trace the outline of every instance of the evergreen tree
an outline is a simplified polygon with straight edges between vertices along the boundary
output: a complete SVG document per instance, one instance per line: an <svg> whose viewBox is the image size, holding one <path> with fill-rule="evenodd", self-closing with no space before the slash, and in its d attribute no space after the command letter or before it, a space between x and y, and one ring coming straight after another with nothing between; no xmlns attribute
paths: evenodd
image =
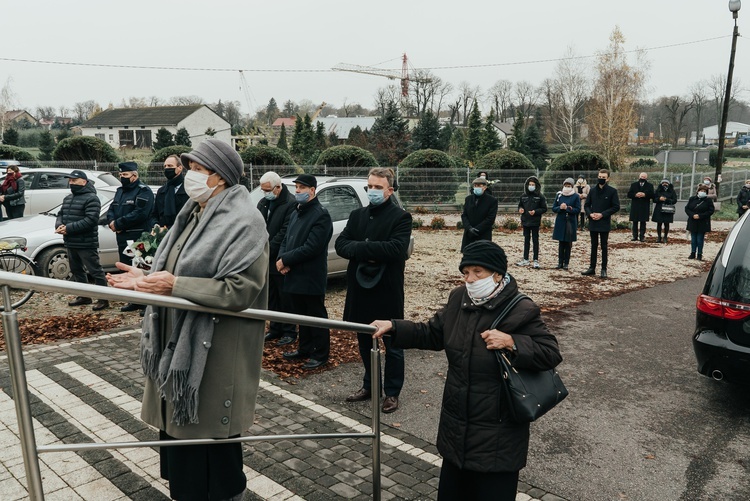
<svg viewBox="0 0 750 501"><path fill-rule="evenodd" d="M52 135L49 131L45 130L40 135L39 141L39 145L40 153L38 158L42 161L48 161L52 160L52 153L56 145L54 139Z"/></svg>
<svg viewBox="0 0 750 501"><path fill-rule="evenodd" d="M153 148L156 150L175 145L174 136L166 128L162 127L163 128L158 129L156 135L156 140L153 145Z"/></svg>
<svg viewBox="0 0 750 501"><path fill-rule="evenodd" d="M479 157L483 156L502 147L501 141L498 136L494 125L495 119L494 110L491 110L490 114L487 118L482 135L480 149Z"/></svg>
<svg viewBox="0 0 750 501"><path fill-rule="evenodd" d="M358 125L350 129L348 137L346 143L347 145L354 146L366 149L368 145L368 140L367 135Z"/></svg>
<svg viewBox="0 0 750 501"><path fill-rule="evenodd" d="M455 127L449 123L445 123L440 129L438 135L438 146L436 149L443 151L448 151L454 131Z"/></svg>
<svg viewBox="0 0 750 501"><path fill-rule="evenodd" d="M204 133L204 134L210 137L211 137L215 136L216 132L216 130L211 127L208 127Z"/></svg>
<svg viewBox="0 0 750 501"><path fill-rule="evenodd" d="M440 128L437 116L431 110L427 110L420 118L412 134L412 150L431 149L441 149L439 136Z"/></svg>
<svg viewBox="0 0 750 501"><path fill-rule="evenodd" d="M297 156L301 148L301 142L303 138L302 131L303 126L303 122L302 118L298 115L296 115L294 134L291 141L291 148L290 152L293 156Z"/></svg>
<svg viewBox="0 0 750 501"><path fill-rule="evenodd" d="M277 104L273 96L269 101L266 110L266 114L269 126L279 115L279 109Z"/></svg>
<svg viewBox="0 0 750 501"><path fill-rule="evenodd" d="M214 110L216 114L223 118L225 118L225 107L221 100L221 98L216 105Z"/></svg>
<svg viewBox="0 0 750 501"><path fill-rule="evenodd" d="M18 131L14 128L10 127L5 130L2 135L2 140L3 144L11 146L18 146L19 138Z"/></svg>
<svg viewBox="0 0 750 501"><path fill-rule="evenodd" d="M277 143L277 147L284 150L288 150L287 140L286 129L284 124L282 122L279 138Z"/></svg>
<svg viewBox="0 0 750 501"><path fill-rule="evenodd" d="M179 145L184 146L191 147L192 145L189 133L185 127L181 127L183 128L178 129L174 137L175 145Z"/></svg>
<svg viewBox="0 0 750 501"><path fill-rule="evenodd" d="M325 127L323 123L319 121L316 122L315 139L315 145L318 150L324 150L327 146Z"/></svg>
<svg viewBox="0 0 750 501"><path fill-rule="evenodd" d="M65 128L62 128L58 134L56 138L57 143L58 145L61 141L70 137L70 133L69 129Z"/></svg>
<svg viewBox="0 0 750 501"><path fill-rule="evenodd" d="M512 130L512 135L508 140L508 145L509 149L527 155L528 151L525 140L525 124L523 112L518 109Z"/></svg>
<svg viewBox="0 0 750 501"><path fill-rule="evenodd" d="M478 158L481 146L483 134L481 115L476 100L474 104L468 120L468 133L465 145L465 158L473 162Z"/></svg>
<svg viewBox="0 0 750 501"><path fill-rule="evenodd" d="M545 143L541 132L542 124L541 114L537 112L534 122L527 128L524 141L527 152L525 154L538 170L546 170L547 164L547 159L550 159L549 151Z"/></svg>
<svg viewBox="0 0 750 501"><path fill-rule="evenodd" d="M408 129L408 121L403 119L395 103L391 101L386 104L385 113L375 121L370 132L370 149L373 153L381 166L395 166L408 155L409 151L410 135Z"/></svg>
<svg viewBox="0 0 750 501"><path fill-rule="evenodd" d="M318 150L316 143L316 135L311 122L310 114L306 114L303 120L298 115L295 124L295 134L292 140L292 148L291 153L294 159L300 164L311 164L316 159L313 158Z"/></svg>

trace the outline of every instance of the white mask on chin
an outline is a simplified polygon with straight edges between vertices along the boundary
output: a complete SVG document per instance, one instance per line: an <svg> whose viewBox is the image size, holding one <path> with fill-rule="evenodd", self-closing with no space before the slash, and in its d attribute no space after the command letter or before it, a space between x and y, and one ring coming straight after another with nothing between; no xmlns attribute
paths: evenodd
<svg viewBox="0 0 750 501"><path fill-rule="evenodd" d="M206 183L210 176L193 170L188 170L184 182L185 191L189 198L199 204L204 203L210 199L216 187L208 187Z"/></svg>

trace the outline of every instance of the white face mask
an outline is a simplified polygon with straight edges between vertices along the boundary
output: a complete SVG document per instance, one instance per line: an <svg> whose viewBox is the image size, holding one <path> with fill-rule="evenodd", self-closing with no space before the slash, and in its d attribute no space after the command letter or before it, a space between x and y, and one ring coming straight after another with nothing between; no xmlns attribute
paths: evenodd
<svg viewBox="0 0 750 501"><path fill-rule="evenodd" d="M565 186L564 188L563 186L562 193L563 195L568 196L572 195L574 191L573 187L571 187Z"/></svg>
<svg viewBox="0 0 750 501"><path fill-rule="evenodd" d="M208 187L206 183L210 176L193 170L188 170L184 182L185 190L190 199L200 204L208 201L217 187Z"/></svg>
<svg viewBox="0 0 750 501"><path fill-rule="evenodd" d="M481 299L490 295L498 285L494 280L494 274L490 276L470 283L466 281L466 288L469 295L472 299Z"/></svg>

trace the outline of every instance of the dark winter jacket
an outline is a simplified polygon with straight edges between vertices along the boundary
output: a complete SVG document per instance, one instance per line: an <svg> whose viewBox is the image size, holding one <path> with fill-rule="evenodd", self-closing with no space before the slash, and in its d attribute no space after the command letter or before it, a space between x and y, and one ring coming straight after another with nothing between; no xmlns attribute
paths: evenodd
<svg viewBox="0 0 750 501"><path fill-rule="evenodd" d="M674 213L663 213L661 210L663 204L669 204L674 205L677 201L677 195L671 182L665 189L661 184L657 187L654 193L653 199L655 203L652 217L652 221L664 223L672 223L674 219ZM663 201L659 200L662 196L666 199Z"/></svg>
<svg viewBox="0 0 750 501"><path fill-rule="evenodd" d="M13 207L21 205L25 205L25 182L21 176L16 181L17 190L15 190L9 186L7 190L3 195L5 196L4 205Z"/></svg>
<svg viewBox="0 0 750 501"><path fill-rule="evenodd" d="M647 181L644 181L643 186L640 185L640 181L632 183L626 197L631 198L630 215L630 221L648 221L650 213L650 207L654 192L654 185ZM635 195L642 192L644 196L640 198Z"/></svg>
<svg viewBox="0 0 750 501"><path fill-rule="evenodd" d="M542 190L540 182L535 176L531 176L525 181L524 188L524 193L520 198L518 208L525 210L521 215L521 224L525 227L539 227L541 224L542 214L547 211L547 204L546 199L542 194ZM530 182L534 182L536 188L534 192L530 192L528 188ZM533 215L530 214L531 211L535 211Z"/></svg>
<svg viewBox="0 0 750 501"><path fill-rule="evenodd" d="M343 320L362 323L369 323L378 318L401 319L404 315L404 272L412 228L412 216L389 200L377 206L371 205L352 211L345 228L334 244L338 255L349 260L347 271L347 292L343 316ZM376 269L380 266L384 268L382 276L374 287L368 288L362 287L357 279L357 270L360 265L368 265Z"/></svg>
<svg viewBox="0 0 750 501"><path fill-rule="evenodd" d="M155 196L153 215L153 221L151 225L156 224L169 227L173 226L176 216L189 199L185 191L184 184L185 173L183 171L180 175L169 180L162 186L158 190ZM174 191L174 207L167 207L167 203L171 203L167 193L168 189Z"/></svg>
<svg viewBox="0 0 750 501"><path fill-rule="evenodd" d="M584 205L586 216L589 217L589 231L596 232L609 232L611 229L611 216L620 210L620 204L617 190L607 183L603 188L598 185L592 187L586 200ZM591 213L600 213L604 216L598 220L590 219Z"/></svg>
<svg viewBox="0 0 750 501"><path fill-rule="evenodd" d="M499 295L481 306L473 305L463 285L451 291L447 304L427 322L417 323L405 320L394 320L393 342L396 347L432 350L445 350L449 365L444 391L437 441L437 447L443 459L463 469L480 472L516 472L526 465L529 440L529 423L518 424L509 419L500 384L501 373L494 351L488 350L480 333L488 329L507 302L517 294L519 288L513 278ZM541 317L539 307L530 300L522 300L496 328L512 335L518 349L512 362L518 367L535 370L546 370L557 366L562 360L555 336L550 333Z"/></svg>
<svg viewBox="0 0 750 501"><path fill-rule="evenodd" d="M98 236L98 224L101 208L101 202L92 181L88 181L81 191L76 194L71 193L65 197L56 219L55 228L65 224L66 232L63 236L65 246L70 248L91 249L98 249L99 245Z"/></svg>
<svg viewBox="0 0 750 501"><path fill-rule="evenodd" d="M577 240L577 235L576 231L577 225L577 217L581 210L581 202L579 194L574 190L573 194L566 196L559 192L556 196L553 204L552 211L557 214L555 220L552 237L555 240L563 242L573 242ZM561 204L566 203L566 210L561 210Z"/></svg>
<svg viewBox="0 0 750 501"><path fill-rule="evenodd" d="M742 207L750 205L750 190L744 185L740 190L740 191L737 197L737 204L738 208L737 209L738 214L741 215L747 210Z"/></svg>
<svg viewBox="0 0 750 501"><path fill-rule="evenodd" d="M285 236L280 247L278 256L290 270L284 277L283 292L288 293L310 295L325 295L327 280L327 270L328 244L333 232L332 220L328 212L316 197L306 203L298 205L291 215Z"/></svg>
<svg viewBox="0 0 750 501"><path fill-rule="evenodd" d="M492 240L492 231L498 208L497 199L493 197L486 191L480 196L472 194L465 198L464 208L461 218L464 229L461 250L470 243L480 240ZM470 231L475 228L479 233Z"/></svg>
<svg viewBox="0 0 750 501"><path fill-rule="evenodd" d="M684 212L688 215L687 230L693 233L706 233L711 231L711 216L715 209L713 201L708 197L702 199L695 195L689 198ZM695 214L699 215L699 219L694 219Z"/></svg>
<svg viewBox="0 0 750 501"><path fill-rule="evenodd" d="M297 205L294 196L282 182L280 192L277 198L273 200L269 200L262 198L258 203L257 207L266 222L266 227L269 237L270 255L270 274L280 275L275 265L282 242L286 233L291 215L295 210Z"/></svg>
<svg viewBox="0 0 750 501"><path fill-rule="evenodd" d="M117 189L114 199L107 213L107 223L114 222L117 233L118 246L123 247L128 240L138 239L143 232L151 230L154 196L153 191L140 180L126 188L122 187Z"/></svg>

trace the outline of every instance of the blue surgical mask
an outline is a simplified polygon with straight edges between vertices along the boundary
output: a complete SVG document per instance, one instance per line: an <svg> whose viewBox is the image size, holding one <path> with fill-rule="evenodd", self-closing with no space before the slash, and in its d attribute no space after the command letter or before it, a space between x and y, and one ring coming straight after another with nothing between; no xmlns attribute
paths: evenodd
<svg viewBox="0 0 750 501"><path fill-rule="evenodd" d="M264 192L264 198L267 200L271 201L276 199L277 197L278 196L274 194L273 191L268 191L270 192Z"/></svg>
<svg viewBox="0 0 750 501"><path fill-rule="evenodd" d="M528 189L530 192L534 192L536 188L534 185L530 185L529 184Z"/></svg>
<svg viewBox="0 0 750 501"><path fill-rule="evenodd" d="M295 198L298 203L302 204L308 202L310 198L310 193L308 192L303 192L301 193L295 193Z"/></svg>
<svg viewBox="0 0 750 501"><path fill-rule="evenodd" d="M483 193L483 189L478 187L474 187L473 190L473 194L477 196L481 196Z"/></svg>
<svg viewBox="0 0 750 501"><path fill-rule="evenodd" d="M368 189L367 193L369 200L371 204L376 206L382 204L385 200L384 194L384 190Z"/></svg>

